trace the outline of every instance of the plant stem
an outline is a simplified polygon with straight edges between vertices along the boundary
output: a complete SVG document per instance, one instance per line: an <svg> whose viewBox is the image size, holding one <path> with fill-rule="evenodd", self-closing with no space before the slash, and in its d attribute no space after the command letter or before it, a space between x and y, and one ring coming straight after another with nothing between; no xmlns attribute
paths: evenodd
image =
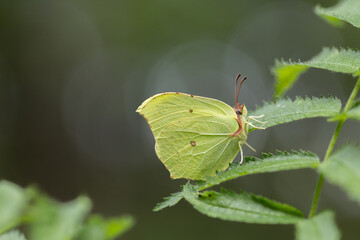
<svg viewBox="0 0 360 240"><path fill-rule="evenodd" d="M320 195L321 192L324 179L324 178L323 174L320 174L315 191L311 207L309 215L309 218L312 218L316 212ZM339 134L343 125L345 121L345 120L341 119L338 123L335 131L330 142L325 156L323 162L327 160L331 154L333 150Z"/></svg>
<svg viewBox="0 0 360 240"><path fill-rule="evenodd" d="M360 77L359 77L355 86L354 87L354 88L346 104L343 112L345 113L350 109L352 104L355 99L358 92L360 88Z"/></svg>
<svg viewBox="0 0 360 240"><path fill-rule="evenodd" d="M311 207L309 214L309 218L312 218L316 212L324 180L324 178L323 174L320 174L314 194L314 195ZM332 153L338 137L342 127L346 120L346 118L342 118L338 123L334 133L329 144L323 161L324 162L329 158ZM343 113L345 113L350 109L352 104L355 99L358 92L360 88L360 76L356 84L353 89L351 94L344 108Z"/></svg>

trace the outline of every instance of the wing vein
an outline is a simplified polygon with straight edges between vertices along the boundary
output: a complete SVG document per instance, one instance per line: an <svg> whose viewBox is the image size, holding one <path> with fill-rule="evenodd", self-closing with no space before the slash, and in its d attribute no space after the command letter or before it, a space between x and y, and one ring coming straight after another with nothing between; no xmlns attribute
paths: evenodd
<svg viewBox="0 0 360 240"><path fill-rule="evenodd" d="M212 169L215 164L216 162L217 164L217 162L223 154L228 146L229 146L229 142L230 143L232 139L230 138L223 150L218 157L216 161L215 160L211 167Z"/></svg>
<svg viewBox="0 0 360 240"><path fill-rule="evenodd" d="M205 156L208 152L223 142L228 138L224 138L224 139L217 143L215 145L203 152L203 157L201 161L198 165L189 175L190 177L196 170L200 169L199 168L202 164L204 162ZM185 172L181 175L184 176ZM189 161L185 164L187 165L189 162Z"/></svg>
<svg viewBox="0 0 360 240"><path fill-rule="evenodd" d="M215 104L201 100L199 99L201 98L196 98L196 100L197 100L204 103L208 105L211 105L217 108L218 109L220 109L224 114L225 115L227 116L228 114L221 108Z"/></svg>
<svg viewBox="0 0 360 240"><path fill-rule="evenodd" d="M167 114L165 114L158 118L151 120L153 121L148 121L149 126L151 123L152 125L152 123L164 118L172 115L175 115L182 112L186 112L188 110L183 110L175 112L174 112Z"/></svg>

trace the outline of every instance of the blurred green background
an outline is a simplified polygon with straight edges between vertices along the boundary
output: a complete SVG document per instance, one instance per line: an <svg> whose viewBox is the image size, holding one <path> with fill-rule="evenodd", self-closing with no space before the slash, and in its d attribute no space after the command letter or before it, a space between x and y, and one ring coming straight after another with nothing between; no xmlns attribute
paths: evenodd
<svg viewBox="0 0 360 240"><path fill-rule="evenodd" d="M60 200L70 200L83 193L94 199L95 211L110 216L126 213L132 214L137 220L136 226L121 239L230 239L293 239L293 227L285 225L256 225L221 221L203 216L185 202L157 213L152 212L153 206L165 196L178 190L184 180L171 180L167 171L155 155L153 138L146 121L134 112L141 102L154 94L165 91L177 91L215 98L234 105L234 78L239 71L249 77L241 92L240 101L250 109L273 97L273 78L268 70L276 58L307 60L319 52L323 46L360 48L360 30L348 25L341 29L335 29L313 14L313 7L318 3L328 7L337 1L290 0L225 1L119 0L96 1L0 0L0 142L0 177L24 186L35 183L49 194ZM248 141L259 153L278 150L305 149L323 156L335 126L324 119L311 119L251 133ZM236 191L242 189L293 205L308 213L317 176L311 169L249 176L229 182L225 186ZM337 95L344 103L355 82L351 77L319 70L309 70L288 94L292 98L297 95L304 96ZM336 218L345 239L359 239L360 207L346 197L343 191L326 183L321 199L320 209L330 208L336 210ZM350 120L345 126L338 142L359 141L360 128ZM245 154L254 154L247 148Z"/></svg>

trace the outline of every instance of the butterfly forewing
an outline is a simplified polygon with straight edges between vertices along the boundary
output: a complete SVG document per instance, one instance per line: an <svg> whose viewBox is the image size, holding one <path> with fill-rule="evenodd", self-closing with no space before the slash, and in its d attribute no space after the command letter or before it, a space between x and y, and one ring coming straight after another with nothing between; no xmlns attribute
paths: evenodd
<svg viewBox="0 0 360 240"><path fill-rule="evenodd" d="M233 109L228 105L220 101L214 99L181 93L172 93L164 93L158 94L148 99L141 104L137 110L142 115L143 115L148 122L154 135L155 139L164 127L166 127L173 122L183 118L193 118L207 116L227 116L236 120L236 115Z"/></svg>

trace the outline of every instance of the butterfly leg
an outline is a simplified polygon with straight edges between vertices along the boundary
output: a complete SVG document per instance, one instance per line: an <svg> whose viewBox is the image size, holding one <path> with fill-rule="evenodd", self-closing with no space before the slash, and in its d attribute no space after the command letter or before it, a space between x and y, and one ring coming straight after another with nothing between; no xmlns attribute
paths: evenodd
<svg viewBox="0 0 360 240"><path fill-rule="evenodd" d="M252 118L260 118L264 117L264 114L262 114L258 116L249 116Z"/></svg>
<svg viewBox="0 0 360 240"><path fill-rule="evenodd" d="M255 126L251 123L247 121L246 123L256 129L264 129L266 128L262 127Z"/></svg>
<svg viewBox="0 0 360 240"><path fill-rule="evenodd" d="M263 122L256 119L259 118L260 118L264 116L264 114L263 114L259 116L248 116L248 119L250 119L256 122L264 124L267 122Z"/></svg>
<svg viewBox="0 0 360 240"><path fill-rule="evenodd" d="M246 123L254 128L259 129L266 129L263 127L254 126L252 123L251 124L249 120L253 120L260 123L264 124L267 122L262 122L254 118L264 117L262 116L264 115L259 115L261 116L257 116L255 117L251 116L247 117L246 122Z"/></svg>
<svg viewBox="0 0 360 240"><path fill-rule="evenodd" d="M242 144L241 145L239 141L239 145L241 158L240 164L242 164L244 159L243 155Z"/></svg>
<svg viewBox="0 0 360 240"><path fill-rule="evenodd" d="M245 141L245 145L251 149L252 151L256 152L256 150L250 145L246 142Z"/></svg>

